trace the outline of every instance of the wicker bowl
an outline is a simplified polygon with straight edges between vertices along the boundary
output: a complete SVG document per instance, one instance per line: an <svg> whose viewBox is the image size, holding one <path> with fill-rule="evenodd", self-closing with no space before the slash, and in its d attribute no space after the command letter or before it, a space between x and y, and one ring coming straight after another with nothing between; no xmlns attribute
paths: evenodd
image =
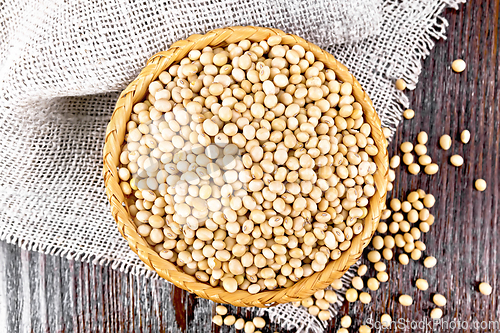
<svg viewBox="0 0 500 333"><path fill-rule="evenodd" d="M249 27L232 27L213 30L203 35L193 35L186 39L174 43L167 51L159 52L148 60L146 66L139 75L121 94L107 129L103 153L104 163L103 173L107 196L111 205L111 211L116 221L120 232L143 262L162 277L183 289L218 303L228 303L237 306L249 306L266 307L282 303L295 301L308 297L318 290L326 288L335 279L340 278L351 265L356 262L371 239L377 227L382 210L385 206L388 178L388 163L387 142L382 133L380 120L375 111L371 101L358 82L349 72L347 68L336 60L333 56L318 47L297 36L276 29L247 26ZM376 194L369 200L368 213L365 218L363 231L352 239L351 247L341 255L339 259L329 262L325 269L299 281L290 287L250 294L242 289L230 294L221 287L213 287L209 284L198 281L194 276L189 275L169 261L162 258L139 234L128 209L126 196L120 188L117 168L120 164L119 159L128 121L134 104L143 100L146 96L149 84L157 78L161 72L187 55L189 51L195 49L200 50L207 46L224 46L246 39L256 43L274 35L281 35L283 44L291 45L298 44L314 54L317 60L324 62L327 67L333 70L340 81L352 83L353 89L353 97L363 106L365 121L373 127L371 133L379 152L373 158L378 167L374 175Z"/></svg>

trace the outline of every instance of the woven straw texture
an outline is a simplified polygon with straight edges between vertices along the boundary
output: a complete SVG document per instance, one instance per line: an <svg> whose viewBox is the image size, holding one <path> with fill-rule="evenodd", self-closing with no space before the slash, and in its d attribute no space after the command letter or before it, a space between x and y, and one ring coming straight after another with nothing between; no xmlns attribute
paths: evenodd
<svg viewBox="0 0 500 333"><path fill-rule="evenodd" d="M232 304L238 306L254 306L261 307L294 301L310 296L317 290L326 288L333 280L339 278L360 256L364 248L369 242L377 227L381 211L385 205L388 171L388 163L387 142L382 133L380 120L374 109L371 101L356 79L349 73L348 69L327 52L297 36L275 29L248 26L246 27L233 27L213 30L204 35L193 35L186 39L174 43L168 51L160 52L149 59L146 66L139 75L121 94L106 132L104 151L104 176L107 195L111 205L111 211L117 222L119 230L127 240L130 246L148 266L157 271L159 275L181 288L216 302ZM372 126L372 136L379 151L374 160L378 167L374 175L376 193L370 200L368 214L364 220L364 230L353 238L350 249L344 252L340 258L329 263L324 271L316 273L299 281L291 287L257 293L253 295L242 289L230 294L220 287L215 288L206 283L200 282L157 254L137 232L130 215L127 210L125 197L120 187L117 172L121 147L124 142L126 124L129 120L134 104L145 99L149 84L157 78L161 72L182 59L193 49L200 50L207 46L216 47L236 43L246 38L255 43L264 40L274 35L281 35L283 45L301 45L307 51L313 52L317 60L324 62L326 67L333 70L340 81L352 83L353 95L363 108L365 121Z"/></svg>

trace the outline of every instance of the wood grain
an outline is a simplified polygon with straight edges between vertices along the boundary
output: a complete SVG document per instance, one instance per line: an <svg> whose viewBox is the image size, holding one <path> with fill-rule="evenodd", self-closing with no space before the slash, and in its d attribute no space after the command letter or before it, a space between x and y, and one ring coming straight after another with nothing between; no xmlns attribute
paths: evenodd
<svg viewBox="0 0 500 333"><path fill-rule="evenodd" d="M393 319L422 321L429 318L429 313L433 306L431 296L437 292L446 296L448 303L444 309L445 319L471 322L476 320L500 320L499 290L500 254L500 244L498 240L500 215L499 198L500 183L498 173L500 165L499 97L500 79L500 60L498 52L499 34L499 1L471 1L461 7L459 11L448 10L445 16L449 21L448 40L439 42L426 60L416 89L408 94L416 116L411 120L403 120L391 145L391 155L400 153L398 146L405 141L416 142L416 135L421 131L429 132L429 154L441 167L439 173L433 176L423 175L414 176L401 167L397 170L397 178L392 196L401 198L419 187L435 195L437 202L432 211L436 217L436 223L431 227L431 231L423 237L427 247L423 257L433 255L440 261L434 269L426 269L421 262L413 262L405 267L393 260L388 265L390 280L377 292L372 294L374 300L368 307L357 303L349 309L349 314L357 314L353 326L357 327L369 319L378 320L383 313L389 313ZM487 280L494 286L494 292L489 298L477 292L478 282ZM454 140L452 148L446 152L438 148L439 136L449 134ZM468 65L464 73L458 74L451 70L451 62L458 58L464 59ZM414 306L404 308L396 300L403 293L414 296ZM418 292L413 282L420 277L428 279L430 287L427 292ZM449 163L449 157L453 154L463 155L466 163L460 168L456 168ZM483 193L474 190L474 181L478 178L486 179L489 188ZM473 135L469 144L464 145L458 140L463 129L469 129ZM496 330L463 329L456 332L500 332L499 325ZM404 330L394 328L383 332L400 332ZM329 331L334 333L339 326L332 325ZM431 332L430 327L413 331ZM437 328L438 331L448 332L452 331Z"/></svg>
<svg viewBox="0 0 500 333"><path fill-rule="evenodd" d="M500 178L498 174L500 166L500 88L499 21L500 5L498 0L473 0L462 6L459 11L447 10L444 15L449 20L448 41L439 41L424 63L421 77L416 89L408 93L416 118L402 122L391 145L392 153L399 153L397 147L402 142L410 140L414 142L417 133L423 130L429 133L430 140L428 145L430 156L442 166L437 176L411 175L404 168L398 169L393 196L400 198L412 190L421 188L435 195L437 202L433 212L436 216L436 222L424 239L428 247L424 254L437 256L439 263L434 269L425 269L421 262L411 262L407 267L392 261L387 264L391 279L377 292L372 292L373 301L370 305L344 304L342 311L351 315L355 320L352 327L353 331L370 319L377 320L384 313L389 313L394 320L425 320L433 306L431 298L436 291L448 298L444 318L464 321L481 320L500 320L500 259L500 225ZM152 280L127 274L104 267L28 251L0 241L0 332L135 332L140 333L173 332L234 332L234 329L213 327L211 321L213 303L193 296L161 280ZM452 136L454 143L450 151L445 152L437 148L438 137L446 133ZM478 281L488 280L494 288L494 294L487 298L477 292ZM460 74L453 73L449 65L455 58L463 58L467 64L466 71ZM415 305L405 308L398 304L397 298L402 292L414 296ZM419 277L425 277L431 286L428 292L418 292L413 283ZM447 161L453 152L465 157L464 165L457 169ZM462 129L469 129L473 135L468 146L457 142ZM476 178L484 178L488 184L487 190L481 193L474 190L473 183ZM327 331L335 333L339 326L334 320ZM232 308L236 312L248 317L248 310ZM383 332L405 332L395 326ZM412 331L433 332L430 327ZM474 329L463 329L456 332L478 332ZM480 330L487 333L495 330Z"/></svg>

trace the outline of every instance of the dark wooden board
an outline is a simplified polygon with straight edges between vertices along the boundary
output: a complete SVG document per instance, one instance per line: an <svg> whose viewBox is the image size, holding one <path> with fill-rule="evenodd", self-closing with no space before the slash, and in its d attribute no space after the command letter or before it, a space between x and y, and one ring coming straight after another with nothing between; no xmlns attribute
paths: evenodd
<svg viewBox="0 0 500 333"><path fill-rule="evenodd" d="M414 119L402 122L391 145L392 152L398 152L397 147L402 142L410 140L414 142L417 133L422 130L429 133L429 153L442 167L436 176L409 175L404 168L398 170L393 196L400 198L412 190L420 188L435 195L437 202L433 212L436 216L436 222L424 237L428 249L425 254L437 256L439 263L434 269L425 269L421 262L412 262L406 267L392 261L388 264L390 282L383 284L379 292L372 292L373 300L370 305L344 305L343 310L355 319L352 329L356 329L370 318L377 321L382 313L388 313L396 320L425 320L433 306L431 299L433 293L438 292L446 296L445 319L471 322L475 320L500 320L500 259L500 225L500 178L497 174L500 167L500 87L499 20L500 4L498 0L473 0L461 6L459 11L447 9L444 16L449 20L448 40L438 42L425 62L417 89L407 92L416 115ZM145 333L168 332L231 332L235 329L211 327L212 303L188 294L161 280L146 279L117 271L108 266L100 266L23 250L16 246L0 242L0 332L136 332ZM441 134L450 134L455 141L448 153L438 149L437 143ZM477 283L487 279L494 287L493 295L487 297L477 293ZM453 73L449 65L455 58L463 58L467 63L467 70L460 74ZM417 277L425 277L430 283L429 292L418 292L413 283ZM414 296L415 305L405 308L396 302L402 292ZM465 157L465 163L459 170L449 164L448 159L455 152ZM457 139L464 128L472 132L471 143L463 146ZM476 178L484 178L488 184L487 190L481 193L474 190L473 183ZM336 332L339 324L334 321L329 328L329 332ZM432 332L429 327L405 332ZM388 332L401 332L405 331L393 326ZM479 332L469 328L458 332ZM237 310L243 315L247 315L247 310Z"/></svg>

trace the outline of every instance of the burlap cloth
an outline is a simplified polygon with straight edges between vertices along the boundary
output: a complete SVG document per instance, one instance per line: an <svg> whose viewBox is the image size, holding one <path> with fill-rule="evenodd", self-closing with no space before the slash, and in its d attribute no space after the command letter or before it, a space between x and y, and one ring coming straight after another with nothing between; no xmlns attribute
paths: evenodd
<svg viewBox="0 0 500 333"><path fill-rule="evenodd" d="M0 239L34 250L102 264L109 263L115 268L140 274L149 273L118 232L109 210L101 174L104 133L119 93L134 78L151 55L194 33L203 33L213 28L237 25L253 25L273 27L304 37L327 50L349 67L371 97L384 125L394 130L408 101L402 93L395 90L393 81L403 77L411 89L417 82L422 60L433 46L435 39L444 38L447 22L439 15L446 6L456 7L461 0L225 0L140 1L110 0L104 1L22 0L1 2L0 7ZM293 308L294 321L284 323L300 330L322 331L323 325L302 310ZM270 315L277 320L286 319L292 310L289 304L272 309Z"/></svg>

